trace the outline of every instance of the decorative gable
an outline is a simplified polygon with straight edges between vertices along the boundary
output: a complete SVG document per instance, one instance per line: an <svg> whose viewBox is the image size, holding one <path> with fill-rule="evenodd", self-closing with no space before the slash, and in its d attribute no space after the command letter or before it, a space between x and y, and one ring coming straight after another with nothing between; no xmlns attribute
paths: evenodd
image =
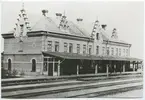
<svg viewBox="0 0 145 100"><path fill-rule="evenodd" d="M14 35L15 37L19 37L22 42L22 37L27 35L27 32L31 30L30 23L29 21L25 10L24 7L20 10L20 11L19 15L17 19L17 21L15 25L14 31Z"/></svg>

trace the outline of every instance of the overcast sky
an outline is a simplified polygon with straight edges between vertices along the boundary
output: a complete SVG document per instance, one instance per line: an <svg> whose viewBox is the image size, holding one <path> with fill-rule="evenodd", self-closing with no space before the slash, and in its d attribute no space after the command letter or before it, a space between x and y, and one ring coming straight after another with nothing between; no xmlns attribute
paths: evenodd
<svg viewBox="0 0 145 100"><path fill-rule="evenodd" d="M80 17L83 18L83 24L89 27L84 27L87 29L92 27L89 26L92 26L94 21L98 18L101 24L107 24L107 30L113 31L111 29L116 28L118 32L119 39L120 39L132 44L131 50L131 54L129 54L133 57L143 58L143 46L144 40L143 42L144 36L144 3L140 1L141 2L128 2L130 1L124 2L120 2L122 1L116 2L112 1L112 2L99 1L89 2L83 2L79 1L79 2L74 1L68 2L67 1L63 2L58 2L54 1L56 2L24 2L26 11L28 15L28 18L33 26L34 22L38 21L42 15L41 12L42 9L46 9L49 11L48 16L55 17L55 13L57 12L61 12L61 13L65 11L65 13L68 19L75 22L76 18ZM2 20L1 18L2 24L1 23L2 29L2 33L4 33L12 30L15 26L16 20L20 11L22 7L22 3L20 2L3 2L2 5L2 10L1 15L2 13ZM3 40L2 42L2 47L3 45ZM108 33L109 35L112 33Z"/></svg>

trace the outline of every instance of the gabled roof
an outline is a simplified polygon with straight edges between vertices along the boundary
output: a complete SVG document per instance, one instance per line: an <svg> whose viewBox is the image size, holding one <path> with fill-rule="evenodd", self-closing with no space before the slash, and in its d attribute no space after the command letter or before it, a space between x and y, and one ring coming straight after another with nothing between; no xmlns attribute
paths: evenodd
<svg viewBox="0 0 145 100"><path fill-rule="evenodd" d="M110 34L110 31L106 30L107 31L101 31L103 40L109 41L108 40L112 42L122 43L126 44L130 44L122 40L110 38L112 37L107 34Z"/></svg>
<svg viewBox="0 0 145 100"><path fill-rule="evenodd" d="M57 21L49 17L44 17L44 16L37 22L35 22L37 23L33 26L31 31L45 31L57 33L67 34L72 35L85 37L89 37L89 34L85 31L83 30L71 21L68 21L68 26L70 27L66 30L68 31L64 31L59 28L58 27L58 22L55 22Z"/></svg>
<svg viewBox="0 0 145 100"><path fill-rule="evenodd" d="M89 32L85 32L87 31L85 30L79 26L75 24L71 21L68 21L69 30L71 34L77 35L85 37L89 37L91 36L87 33Z"/></svg>
<svg viewBox="0 0 145 100"><path fill-rule="evenodd" d="M31 31L45 31L58 33L62 33L57 26L54 21L50 18L48 17L44 17L44 16L37 22L36 23L32 28Z"/></svg>

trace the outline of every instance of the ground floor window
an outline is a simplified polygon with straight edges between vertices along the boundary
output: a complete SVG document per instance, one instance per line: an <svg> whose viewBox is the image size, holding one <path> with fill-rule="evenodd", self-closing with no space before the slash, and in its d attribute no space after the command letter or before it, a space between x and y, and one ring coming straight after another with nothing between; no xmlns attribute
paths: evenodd
<svg viewBox="0 0 145 100"><path fill-rule="evenodd" d="M32 72L36 72L36 60L34 59L32 59Z"/></svg>
<svg viewBox="0 0 145 100"><path fill-rule="evenodd" d="M43 71L47 71L47 65L48 67L47 58L44 58L44 62Z"/></svg>
<svg viewBox="0 0 145 100"><path fill-rule="evenodd" d="M11 71L11 59L8 59L8 70Z"/></svg>

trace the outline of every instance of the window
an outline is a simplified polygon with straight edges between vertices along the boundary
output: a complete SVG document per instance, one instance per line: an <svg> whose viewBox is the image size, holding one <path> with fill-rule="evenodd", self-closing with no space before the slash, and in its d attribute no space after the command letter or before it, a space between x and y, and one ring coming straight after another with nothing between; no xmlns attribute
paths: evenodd
<svg viewBox="0 0 145 100"><path fill-rule="evenodd" d="M49 59L45 58L44 59L43 71L47 71L47 63L48 65L47 60Z"/></svg>
<svg viewBox="0 0 145 100"><path fill-rule="evenodd" d="M68 44L66 43L64 43L64 52L67 52L68 48Z"/></svg>
<svg viewBox="0 0 145 100"><path fill-rule="evenodd" d="M92 45L89 45L89 55L91 55L91 53Z"/></svg>
<svg viewBox="0 0 145 100"><path fill-rule="evenodd" d="M125 55L125 48L123 51L124 57Z"/></svg>
<svg viewBox="0 0 145 100"><path fill-rule="evenodd" d="M80 44L77 44L77 52L79 55L80 51Z"/></svg>
<svg viewBox="0 0 145 100"><path fill-rule="evenodd" d="M107 55L109 55L109 47L107 47Z"/></svg>
<svg viewBox="0 0 145 100"><path fill-rule="evenodd" d="M114 48L110 49L112 50L112 54L110 55L114 55Z"/></svg>
<svg viewBox="0 0 145 100"><path fill-rule="evenodd" d="M99 33L97 33L96 36L96 40L99 40Z"/></svg>
<svg viewBox="0 0 145 100"><path fill-rule="evenodd" d="M20 25L21 31L21 33L23 33L24 29L24 25ZM21 35L22 35L23 34L21 34Z"/></svg>
<svg viewBox="0 0 145 100"><path fill-rule="evenodd" d="M118 48L116 48L116 56L118 56Z"/></svg>
<svg viewBox="0 0 145 100"><path fill-rule="evenodd" d="M119 56L121 56L121 48L119 48Z"/></svg>
<svg viewBox="0 0 145 100"><path fill-rule="evenodd" d="M59 42L55 42L55 52L58 52L59 50Z"/></svg>
<svg viewBox="0 0 145 100"><path fill-rule="evenodd" d="M99 52L99 46L97 46L96 49L96 53L98 56Z"/></svg>
<svg viewBox="0 0 145 100"><path fill-rule="evenodd" d="M73 44L71 43L69 43L69 53L73 53Z"/></svg>
<svg viewBox="0 0 145 100"><path fill-rule="evenodd" d="M86 45L83 45L83 54L86 54Z"/></svg>
<svg viewBox="0 0 145 100"><path fill-rule="evenodd" d="M48 46L47 50L50 51L52 51L52 41L48 41Z"/></svg>
<svg viewBox="0 0 145 100"><path fill-rule="evenodd" d="M36 60L34 59L32 59L32 72L36 72Z"/></svg>
<svg viewBox="0 0 145 100"><path fill-rule="evenodd" d="M11 59L8 59L8 70L11 71Z"/></svg>
<svg viewBox="0 0 145 100"><path fill-rule="evenodd" d="M126 56L128 56L128 49L126 49Z"/></svg>
<svg viewBox="0 0 145 100"><path fill-rule="evenodd" d="M105 47L102 47L102 55L105 55Z"/></svg>

